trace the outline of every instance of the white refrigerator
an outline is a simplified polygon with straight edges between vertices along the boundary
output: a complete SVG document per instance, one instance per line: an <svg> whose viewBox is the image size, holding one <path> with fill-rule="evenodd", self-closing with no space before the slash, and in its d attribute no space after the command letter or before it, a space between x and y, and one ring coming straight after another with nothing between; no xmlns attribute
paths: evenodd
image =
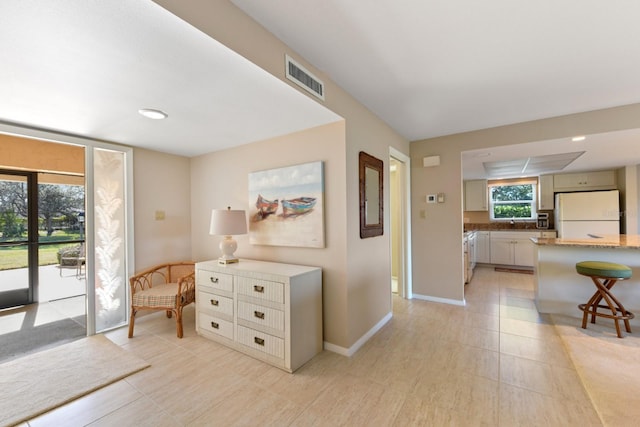
<svg viewBox="0 0 640 427"><path fill-rule="evenodd" d="M576 238L580 239L595 238L604 235L616 235L620 233L619 190L602 191L567 193L557 193L555 201L555 225L559 238Z"/></svg>

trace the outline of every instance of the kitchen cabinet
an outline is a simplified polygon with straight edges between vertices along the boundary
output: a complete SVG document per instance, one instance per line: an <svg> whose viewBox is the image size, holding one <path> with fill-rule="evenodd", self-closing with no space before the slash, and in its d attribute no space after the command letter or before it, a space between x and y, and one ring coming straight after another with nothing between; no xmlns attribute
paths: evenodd
<svg viewBox="0 0 640 427"><path fill-rule="evenodd" d="M533 267L534 263L534 245L530 238L540 236L540 232L491 232L490 237L491 263L494 264Z"/></svg>
<svg viewBox="0 0 640 427"><path fill-rule="evenodd" d="M579 173L561 174L557 174L553 176L555 192L578 191L608 190L617 189L616 171L612 170L607 170L605 171L599 171Z"/></svg>
<svg viewBox="0 0 640 427"><path fill-rule="evenodd" d="M491 250L490 231L476 231L476 263L491 263Z"/></svg>
<svg viewBox="0 0 640 427"><path fill-rule="evenodd" d="M323 350L322 313L322 277L321 268L260 261L242 260L237 264L221 265L216 260L196 263L196 332L201 336L239 351L289 372L292 372Z"/></svg>
<svg viewBox="0 0 640 427"><path fill-rule="evenodd" d="M540 175L538 182L538 210L554 210L554 175Z"/></svg>
<svg viewBox="0 0 640 427"><path fill-rule="evenodd" d="M464 211L488 211L488 189L487 180L468 180L464 182Z"/></svg>

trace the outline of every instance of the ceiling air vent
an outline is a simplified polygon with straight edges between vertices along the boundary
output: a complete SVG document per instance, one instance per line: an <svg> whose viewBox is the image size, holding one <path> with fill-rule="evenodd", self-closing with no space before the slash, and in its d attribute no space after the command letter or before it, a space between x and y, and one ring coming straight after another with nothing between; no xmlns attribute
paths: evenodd
<svg viewBox="0 0 640 427"><path fill-rule="evenodd" d="M287 55L285 55L286 78L292 81L317 97L324 100L324 87L323 83L307 70Z"/></svg>

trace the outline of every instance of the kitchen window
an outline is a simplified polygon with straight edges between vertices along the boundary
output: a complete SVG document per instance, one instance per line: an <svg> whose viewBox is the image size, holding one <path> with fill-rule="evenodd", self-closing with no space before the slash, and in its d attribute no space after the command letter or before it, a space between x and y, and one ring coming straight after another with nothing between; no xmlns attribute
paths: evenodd
<svg viewBox="0 0 640 427"><path fill-rule="evenodd" d="M536 193L537 179L533 178L531 179L503 180L489 182L490 218L493 221L528 220L536 220Z"/></svg>

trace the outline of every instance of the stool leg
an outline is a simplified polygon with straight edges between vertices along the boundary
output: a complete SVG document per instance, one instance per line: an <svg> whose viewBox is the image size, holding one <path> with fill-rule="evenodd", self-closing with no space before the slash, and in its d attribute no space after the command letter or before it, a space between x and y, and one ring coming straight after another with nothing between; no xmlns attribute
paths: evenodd
<svg viewBox="0 0 640 427"><path fill-rule="evenodd" d="M629 313L615 296L611 293L607 291L607 294L611 299L615 305L615 306L622 316L628 317ZM631 327L630 329L629 319L623 319L625 326L626 332L631 333ZM615 281L614 279L613 283L606 285L607 290L611 290ZM615 309L614 312L615 315Z"/></svg>
<svg viewBox="0 0 640 427"><path fill-rule="evenodd" d="M601 296L598 302L604 299L609 309L611 310L617 334L619 338L623 338L622 337L619 324L619 319L615 316L617 316L617 310L611 298L612 296L609 291L617 281L616 279L605 279L603 283L595 278L592 279L596 285ZM595 315L592 319L592 323L595 323ZM595 312L595 306L594 309Z"/></svg>
<svg viewBox="0 0 640 427"><path fill-rule="evenodd" d="M596 291L590 299L585 305L584 303L584 309L580 306L578 307L584 311L583 317L582 328L587 330L587 321L589 312L589 308L593 306L595 312L597 305L601 299L600 291L598 286L596 284ZM595 323L595 316L592 316L592 323ZM592 277L592 280L595 282L596 279Z"/></svg>

